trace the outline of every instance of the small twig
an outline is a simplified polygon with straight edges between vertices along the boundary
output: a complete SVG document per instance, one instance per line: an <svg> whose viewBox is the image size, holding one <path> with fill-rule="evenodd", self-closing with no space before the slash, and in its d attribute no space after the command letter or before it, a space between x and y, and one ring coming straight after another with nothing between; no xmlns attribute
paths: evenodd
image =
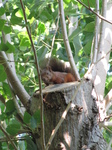
<svg viewBox="0 0 112 150"><path fill-rule="evenodd" d="M106 121L110 119L112 116L112 114L109 115L104 118L104 122L106 119Z"/></svg>
<svg viewBox="0 0 112 150"><path fill-rule="evenodd" d="M14 138L10 137L11 139L11 141L24 141L27 140L23 137L18 137ZM5 137L0 137L0 142L8 142L8 139Z"/></svg>
<svg viewBox="0 0 112 150"><path fill-rule="evenodd" d="M104 128L112 134L112 132L109 128L105 126ZM110 149L109 148L109 150L110 150Z"/></svg>
<svg viewBox="0 0 112 150"><path fill-rule="evenodd" d="M18 102L15 94L12 87L11 86L11 85L8 79L7 79L9 86L12 96L13 101L15 105L15 107L17 111L18 114L23 121L24 115L24 114L20 107L19 103Z"/></svg>
<svg viewBox="0 0 112 150"><path fill-rule="evenodd" d="M112 22L108 20L104 17L103 16L98 14L89 7L79 0L77 0L78 2L89 10L96 15L101 19L108 23L112 24Z"/></svg>
<svg viewBox="0 0 112 150"><path fill-rule="evenodd" d="M4 97L0 94L0 100L5 106L5 101Z"/></svg>
<svg viewBox="0 0 112 150"><path fill-rule="evenodd" d="M41 81L40 70L37 56L35 46L34 46L30 31L29 32L28 24L25 12L25 10L22 0L20 0L21 6L22 8L25 21L27 31L31 44L34 54L36 67L39 80L39 87L40 91L41 105L41 125L42 131L41 129L42 133L41 131L42 135L42 144L43 150L45 149L45 142L44 127L44 114L43 101L42 86Z"/></svg>
<svg viewBox="0 0 112 150"><path fill-rule="evenodd" d="M0 123L0 128L4 134L10 142L14 148L16 150L18 150L15 144L11 139L7 132L6 131L2 126Z"/></svg>
<svg viewBox="0 0 112 150"><path fill-rule="evenodd" d="M108 105L112 99L112 88L105 97L105 102L106 112L108 110L111 105L112 104Z"/></svg>
<svg viewBox="0 0 112 150"><path fill-rule="evenodd" d="M41 39L40 41L49 49L52 47L46 43Z"/></svg>
<svg viewBox="0 0 112 150"><path fill-rule="evenodd" d="M109 142L107 150L111 150L112 138L111 138L110 142Z"/></svg>
<svg viewBox="0 0 112 150"><path fill-rule="evenodd" d="M88 5L90 9L90 7L89 0L87 0L88 1Z"/></svg>
<svg viewBox="0 0 112 150"><path fill-rule="evenodd" d="M87 75L90 74L94 66L103 59L112 51L112 49L110 50L103 56L97 61L95 63L91 64L90 68L89 69L85 75L85 78L87 78Z"/></svg>

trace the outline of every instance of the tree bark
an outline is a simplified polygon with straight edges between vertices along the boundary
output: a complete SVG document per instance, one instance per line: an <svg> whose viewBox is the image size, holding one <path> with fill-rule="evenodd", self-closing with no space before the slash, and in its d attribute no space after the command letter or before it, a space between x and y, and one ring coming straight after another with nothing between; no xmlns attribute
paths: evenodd
<svg viewBox="0 0 112 150"><path fill-rule="evenodd" d="M107 148L106 142L104 141L103 136L99 128L98 122L97 119L98 115L98 111L96 103L96 100L92 97L91 93L93 87L91 81L85 81L78 92L73 102L73 104L68 113L66 118L59 129L54 138L54 139L51 144L49 150L84 150L88 149L93 150L106 150ZM73 82L75 83L67 83L58 85L54 85L46 87L43 91L44 99L45 122L45 139L46 143L47 143L49 139L52 132L56 126L60 119L67 106L68 103L70 102L73 95L79 83L77 82ZM38 97L36 92L34 96ZM81 106L83 108L81 112L80 110ZM73 106L77 106L78 107L73 107Z"/></svg>

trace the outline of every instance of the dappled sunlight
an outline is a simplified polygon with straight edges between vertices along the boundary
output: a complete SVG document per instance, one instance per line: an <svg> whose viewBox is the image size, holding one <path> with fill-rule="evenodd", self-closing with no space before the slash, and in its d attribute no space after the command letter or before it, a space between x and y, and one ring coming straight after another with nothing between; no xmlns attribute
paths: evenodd
<svg viewBox="0 0 112 150"><path fill-rule="evenodd" d="M67 112L66 110L65 110L62 116L63 119L65 119Z"/></svg>
<svg viewBox="0 0 112 150"><path fill-rule="evenodd" d="M102 83L101 82L101 78L97 75L96 74L95 85Z"/></svg>
<svg viewBox="0 0 112 150"><path fill-rule="evenodd" d="M64 132L64 138L68 146L70 147L71 143L71 137L67 131L65 134Z"/></svg>

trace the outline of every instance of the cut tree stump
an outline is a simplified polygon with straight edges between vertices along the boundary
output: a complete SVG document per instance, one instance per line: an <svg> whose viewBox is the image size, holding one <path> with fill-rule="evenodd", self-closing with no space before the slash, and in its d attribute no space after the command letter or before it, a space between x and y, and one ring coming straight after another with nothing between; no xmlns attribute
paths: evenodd
<svg viewBox="0 0 112 150"><path fill-rule="evenodd" d="M81 86L75 98L72 102L71 106L65 119L61 125L52 142L50 146L49 150L106 150L107 148L106 142L104 141L103 136L99 128L98 121L98 111L96 103L96 101L91 94L93 89L93 87L91 81L84 81L84 82ZM44 90L43 88L44 106L45 127L45 139L47 145L47 143L53 130L54 130L67 106L70 102L79 84L79 82L71 82L73 83L68 83L53 85L47 86ZM40 106L39 91L35 93L34 92L33 98L34 96L34 100L32 100L31 111L34 112L37 105L39 110ZM76 107L73 106L78 106Z"/></svg>

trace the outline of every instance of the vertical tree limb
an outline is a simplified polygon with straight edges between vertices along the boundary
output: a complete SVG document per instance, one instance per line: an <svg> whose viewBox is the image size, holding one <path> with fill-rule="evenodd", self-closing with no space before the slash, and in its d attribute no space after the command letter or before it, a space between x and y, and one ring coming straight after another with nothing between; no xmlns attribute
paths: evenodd
<svg viewBox="0 0 112 150"><path fill-rule="evenodd" d="M45 135L44 130L44 115L43 100L42 88L41 79L40 70L37 56L35 46L34 46L30 31L28 27L28 26L27 22L28 24L25 12L25 10L22 0L20 0L20 2L22 9L25 21L27 32L30 40L34 55L36 67L39 80L39 88L40 92L41 104L41 129L42 133L41 131L42 135L42 144L43 150L45 149L45 136L44 133Z"/></svg>
<svg viewBox="0 0 112 150"><path fill-rule="evenodd" d="M98 45L98 40L99 26L99 18L100 17L96 16L95 27L95 33L94 44L93 55L92 59L92 63L95 63L97 59ZM96 0L96 12L99 16L99 0Z"/></svg>
<svg viewBox="0 0 112 150"><path fill-rule="evenodd" d="M68 58L71 66L75 75L77 80L81 79L80 78L80 76L76 67L73 57L70 46L67 34L66 26L64 12L63 4L63 0L59 0L59 4L60 18L62 30L64 43Z"/></svg>

